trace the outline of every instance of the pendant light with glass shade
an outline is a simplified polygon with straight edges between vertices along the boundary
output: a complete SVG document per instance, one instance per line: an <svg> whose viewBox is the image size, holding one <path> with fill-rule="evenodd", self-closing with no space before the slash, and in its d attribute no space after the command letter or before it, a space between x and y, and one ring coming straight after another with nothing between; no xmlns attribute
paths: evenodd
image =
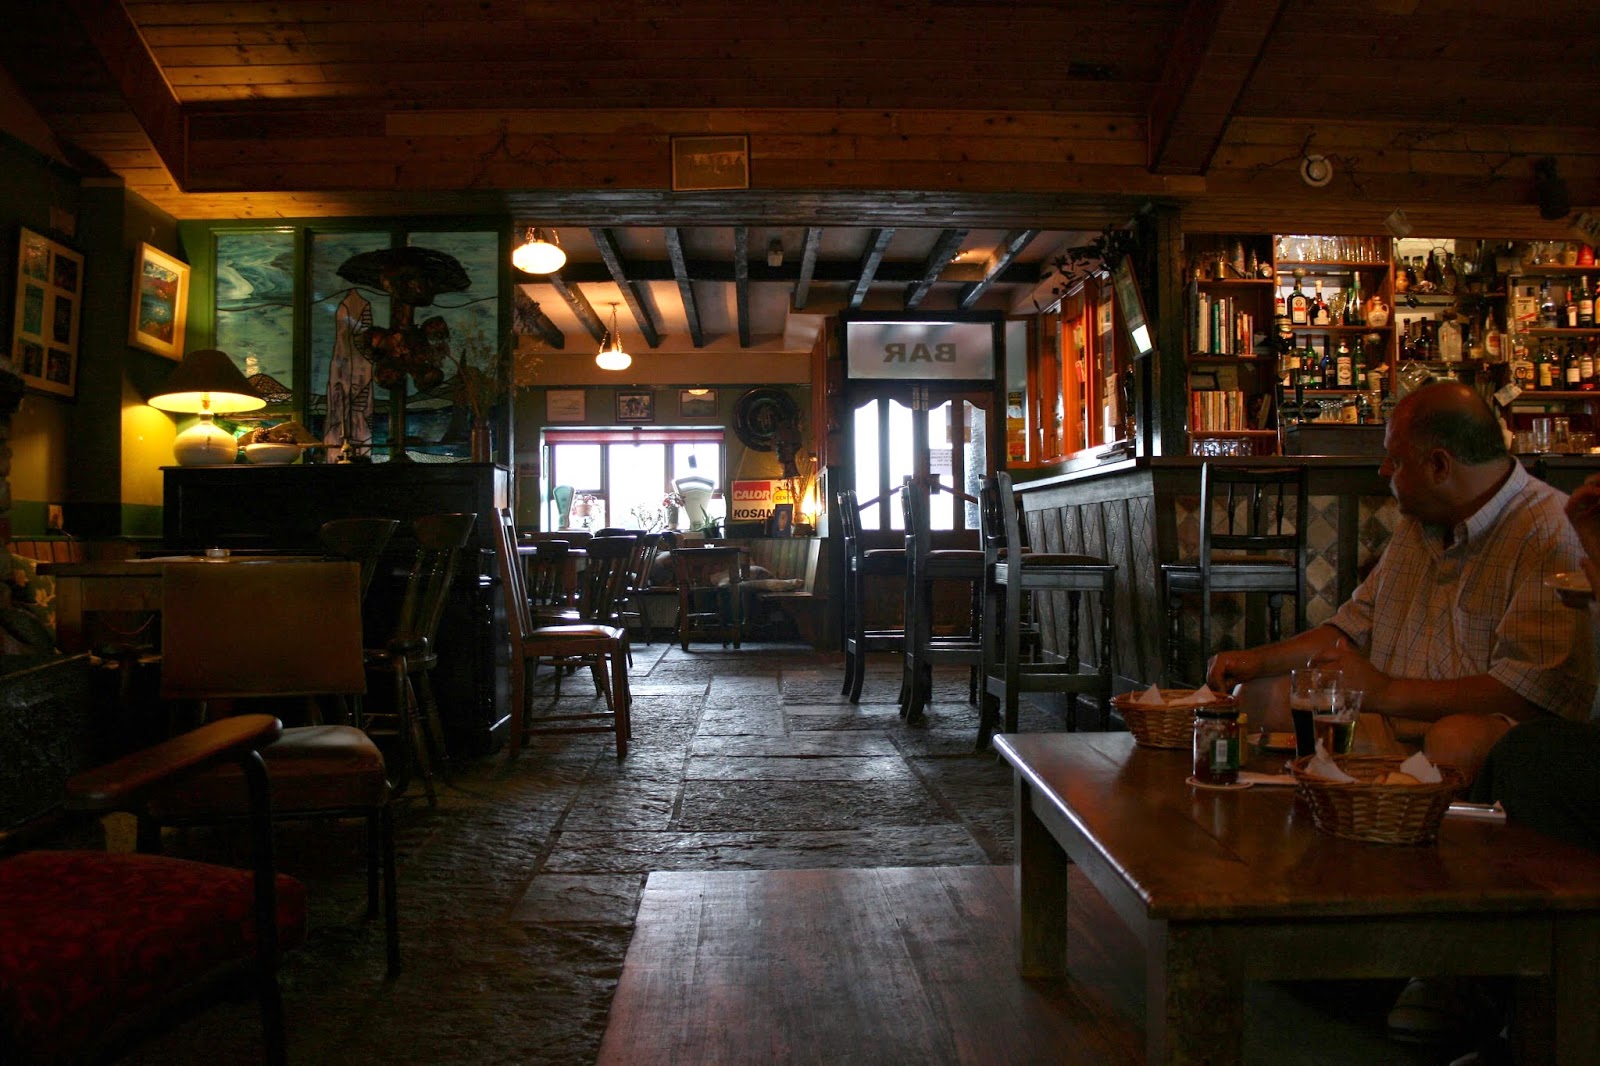
<svg viewBox="0 0 1600 1066"><path fill-rule="evenodd" d="M626 369L631 365L632 357L623 349L617 327L617 305L614 301L611 305L611 324L602 341L601 349L597 354L595 361L599 368L609 371L618 371Z"/></svg>
<svg viewBox="0 0 1600 1066"><path fill-rule="evenodd" d="M521 272L533 274L549 274L560 270L567 258L559 243L559 239L555 230L547 231L537 227L530 227L527 231L525 241L512 251L512 263Z"/></svg>

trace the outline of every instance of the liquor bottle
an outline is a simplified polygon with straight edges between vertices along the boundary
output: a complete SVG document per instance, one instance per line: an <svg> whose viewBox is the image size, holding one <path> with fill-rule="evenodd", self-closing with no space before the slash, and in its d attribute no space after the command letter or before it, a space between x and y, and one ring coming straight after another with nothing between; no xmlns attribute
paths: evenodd
<svg viewBox="0 0 1600 1066"><path fill-rule="evenodd" d="M1346 340L1341 337L1335 359L1335 383L1337 388L1346 389L1354 387L1354 373L1352 356Z"/></svg>
<svg viewBox="0 0 1600 1066"><path fill-rule="evenodd" d="M1320 278L1315 281L1315 293L1311 308L1311 324L1318 326L1326 326L1331 324L1331 314L1330 309L1323 296L1323 283Z"/></svg>
<svg viewBox="0 0 1600 1066"><path fill-rule="evenodd" d="M1337 369L1332 349L1328 346L1328 342L1325 338L1320 368L1321 388L1330 389L1336 387L1337 379Z"/></svg>
<svg viewBox="0 0 1600 1066"><path fill-rule="evenodd" d="M1580 357L1580 381L1579 388L1583 391L1592 391L1596 389L1595 369L1595 346L1591 344L1585 347Z"/></svg>
<svg viewBox="0 0 1600 1066"><path fill-rule="evenodd" d="M1541 345L1534 362L1535 383L1534 388L1538 390L1550 390L1554 388L1556 374L1547 341Z"/></svg>
<svg viewBox="0 0 1600 1066"><path fill-rule="evenodd" d="M1343 324L1351 326L1364 325L1364 315L1359 273L1353 273L1350 286L1347 292L1347 299L1344 310Z"/></svg>
<svg viewBox="0 0 1600 1066"><path fill-rule="evenodd" d="M1578 391L1581 387L1581 367L1579 359L1570 341L1565 352L1563 365L1564 389L1571 391Z"/></svg>
<svg viewBox="0 0 1600 1066"><path fill-rule="evenodd" d="M1577 323L1580 328L1591 328L1595 326L1595 304L1594 295L1589 286L1588 277L1584 275L1580 280L1578 300Z"/></svg>
<svg viewBox="0 0 1600 1066"><path fill-rule="evenodd" d="M1426 262L1423 275L1423 280L1428 283L1430 292L1440 292L1443 287L1443 273L1435 250L1430 249Z"/></svg>
<svg viewBox="0 0 1600 1066"><path fill-rule="evenodd" d="M1566 292L1566 299L1562 309L1564 313L1562 323L1563 327L1574 329L1579 327L1579 296L1576 284L1569 283Z"/></svg>
<svg viewBox="0 0 1600 1066"><path fill-rule="evenodd" d="M1295 274L1294 288L1288 300L1290 324L1303 326L1310 324L1310 304L1301 287L1301 281L1304 271L1296 269Z"/></svg>
<svg viewBox="0 0 1600 1066"><path fill-rule="evenodd" d="M1246 276L1250 278L1255 278L1260 276L1257 257L1255 249L1251 248L1248 253L1248 257L1246 267L1247 272Z"/></svg>
<svg viewBox="0 0 1600 1066"><path fill-rule="evenodd" d="M1409 291L1410 286L1415 280L1414 272L1409 268L1408 261L1397 259L1395 268L1394 291L1397 295Z"/></svg>
<svg viewBox="0 0 1600 1066"><path fill-rule="evenodd" d="M1548 278L1541 283L1539 299L1541 328L1553 329L1558 327L1558 312L1552 296Z"/></svg>

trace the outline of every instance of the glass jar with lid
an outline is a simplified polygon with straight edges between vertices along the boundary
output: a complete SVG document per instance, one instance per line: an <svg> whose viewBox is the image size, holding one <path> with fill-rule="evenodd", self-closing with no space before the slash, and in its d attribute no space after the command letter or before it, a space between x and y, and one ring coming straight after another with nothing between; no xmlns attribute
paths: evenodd
<svg viewBox="0 0 1600 1066"><path fill-rule="evenodd" d="M1193 720L1193 776L1199 784L1228 786L1236 784L1241 754L1241 733L1238 708L1230 701L1227 705L1215 704L1196 707Z"/></svg>

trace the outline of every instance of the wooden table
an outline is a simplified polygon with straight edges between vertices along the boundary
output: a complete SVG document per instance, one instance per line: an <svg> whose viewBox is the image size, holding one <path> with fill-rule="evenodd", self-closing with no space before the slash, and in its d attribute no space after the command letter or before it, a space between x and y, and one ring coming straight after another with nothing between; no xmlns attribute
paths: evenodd
<svg viewBox="0 0 1600 1066"><path fill-rule="evenodd" d="M1447 817L1437 846L1397 847L1340 840L1318 832L1290 788L1256 787L1235 793L1190 788L1190 753L1136 748L1130 733L1004 735L994 745L1016 771L1018 938L1022 974L1059 977L1067 972L1067 865L1074 862L1144 944L1147 969L1147 1047L1149 1063L1238 1062L1241 1056L1246 981L1391 977L1439 974L1515 974L1520 1061L1591 1062L1600 1044L1600 858L1517 825Z"/></svg>
<svg viewBox="0 0 1600 1066"><path fill-rule="evenodd" d="M38 572L54 577L57 638L58 649L69 654L90 650L96 639L90 616L101 614L145 617L143 621L126 628L109 627L115 635L128 636L131 630L154 640L156 634L148 631L148 621L161 610L162 576L167 565L263 563L281 559L304 561L321 557L303 554L235 554L220 560L197 556L168 556L134 559L40 564ZM229 605L219 605L219 625L227 622Z"/></svg>
<svg viewBox="0 0 1600 1066"><path fill-rule="evenodd" d="M688 651L691 638L695 636L718 638L726 645L730 640L735 650L741 645L743 608L740 588L746 548L736 545L717 544L698 546L681 546L671 550L679 596L678 639L684 651ZM729 615L723 616L721 604L721 587L728 587ZM695 592L711 591L709 607L697 602ZM711 583L716 573L726 573L727 586Z"/></svg>

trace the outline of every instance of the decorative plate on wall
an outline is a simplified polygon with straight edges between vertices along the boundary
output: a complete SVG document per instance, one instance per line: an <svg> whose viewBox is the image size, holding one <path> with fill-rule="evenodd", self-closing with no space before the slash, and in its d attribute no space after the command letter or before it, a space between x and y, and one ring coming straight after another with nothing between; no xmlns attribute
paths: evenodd
<svg viewBox="0 0 1600 1066"><path fill-rule="evenodd" d="M763 387L753 389L743 395L737 402L734 414L734 430L739 439L749 448L761 451L773 451L779 427L797 421L799 412L796 403L788 393L776 388Z"/></svg>

